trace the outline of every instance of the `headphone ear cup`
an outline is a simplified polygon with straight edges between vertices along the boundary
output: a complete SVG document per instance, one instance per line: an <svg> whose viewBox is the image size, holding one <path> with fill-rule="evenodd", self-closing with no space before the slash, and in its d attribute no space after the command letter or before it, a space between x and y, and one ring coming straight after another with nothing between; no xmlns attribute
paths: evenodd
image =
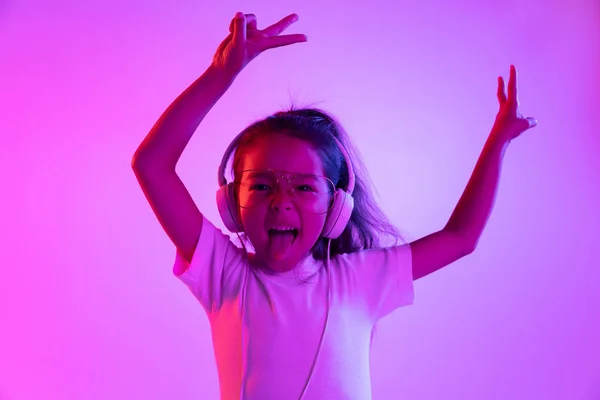
<svg viewBox="0 0 600 400"><path fill-rule="evenodd" d="M342 189L337 189L335 194L334 201L332 208L328 213L322 235L324 237L334 239L339 237L346 227L350 219L354 206L354 199L350 194Z"/></svg>
<svg viewBox="0 0 600 400"><path fill-rule="evenodd" d="M219 213L225 226L230 232L235 233L244 232L240 217L239 212L235 198L234 187L232 183L226 185L219 188L216 195L216 200Z"/></svg>

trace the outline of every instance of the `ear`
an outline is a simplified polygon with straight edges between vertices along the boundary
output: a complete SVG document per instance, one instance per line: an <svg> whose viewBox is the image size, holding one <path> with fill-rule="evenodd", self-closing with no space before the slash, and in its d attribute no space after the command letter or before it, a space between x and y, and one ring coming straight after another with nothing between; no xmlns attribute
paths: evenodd
<svg viewBox="0 0 600 400"><path fill-rule="evenodd" d="M331 210L329 211L322 235L327 238L335 239L339 237L346 227L350 219L354 206L354 198L348 193L341 189L337 189L334 200L334 203Z"/></svg>
<svg viewBox="0 0 600 400"><path fill-rule="evenodd" d="M221 186L217 192L217 204L220 215L226 227L229 231L234 233L243 231L240 215L239 208L234 198L232 187L234 186L230 183L225 186Z"/></svg>
<svg viewBox="0 0 600 400"><path fill-rule="evenodd" d="M241 214L241 207L239 207L237 201L235 201L236 211L236 222L239 227L241 233L245 233L245 228L243 222L243 220Z"/></svg>

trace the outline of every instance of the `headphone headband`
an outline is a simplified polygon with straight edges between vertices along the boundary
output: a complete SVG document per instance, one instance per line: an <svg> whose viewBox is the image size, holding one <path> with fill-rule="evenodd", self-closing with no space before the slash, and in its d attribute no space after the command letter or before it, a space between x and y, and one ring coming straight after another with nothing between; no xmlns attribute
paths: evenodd
<svg viewBox="0 0 600 400"><path fill-rule="evenodd" d="M244 133L243 131L237 135L227 148L223 156L220 164L218 170L218 178L217 176L219 186L223 186L227 185L227 181L224 175L224 171L226 167L227 162L233 149L237 147L238 142Z"/></svg>
<svg viewBox="0 0 600 400"><path fill-rule="evenodd" d="M348 154L346 150L338 138L333 135L331 135L337 144L344 158L348 171L349 182L346 190L350 195L353 193L355 185L355 177L351 161Z"/></svg>

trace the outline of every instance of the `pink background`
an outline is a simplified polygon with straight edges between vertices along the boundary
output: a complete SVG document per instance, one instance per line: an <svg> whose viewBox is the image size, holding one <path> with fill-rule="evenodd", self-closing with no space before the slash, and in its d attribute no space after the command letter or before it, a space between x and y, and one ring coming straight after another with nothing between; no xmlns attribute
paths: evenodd
<svg viewBox="0 0 600 400"><path fill-rule="evenodd" d="M270 51L252 62L205 120L182 157L178 170L202 212L221 228L215 203L216 169L227 143L249 123L295 101L315 104L337 115L359 146L377 188L381 204L394 223L413 240L443 227L467 182L497 112L496 80L513 62L519 71L522 112L539 119L539 127L513 142L506 156L496 208L475 253L416 283L416 305L399 310L380 323L371 356L374 399L514 400L600 399L600 258L598 248L600 220L599 95L600 8L596 0L486 2L473 0L393 2L384 1L246 2L200 2L38 1L0 2L0 111L1 244L0 259L0 399L217 399L218 385L207 318L196 300L170 272L176 250L157 222L130 168L132 155L163 109L206 68L237 10L256 13L260 28L296 11L301 19L288 32L307 34L310 42Z"/></svg>

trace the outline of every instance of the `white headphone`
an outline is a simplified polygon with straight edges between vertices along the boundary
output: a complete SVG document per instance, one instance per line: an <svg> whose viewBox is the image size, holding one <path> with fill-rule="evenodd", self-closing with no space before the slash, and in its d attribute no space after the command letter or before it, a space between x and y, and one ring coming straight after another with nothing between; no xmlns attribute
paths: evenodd
<svg viewBox="0 0 600 400"><path fill-rule="evenodd" d="M352 196L355 185L355 177L350 159L345 149L341 143L336 137L332 135L344 157L348 172L349 182L346 190L339 188L335 190L334 201L332 207L328 212L322 235L323 237L335 239L340 236L349 222L354 206L354 200ZM226 228L233 233L243 232L244 230L239 214L239 210L235 196L234 183L227 183L224 174L225 167L233 150L238 146L240 140L244 133L243 131L232 141L225 152L218 170L218 177L219 188L216 195L216 200L219 212Z"/></svg>

